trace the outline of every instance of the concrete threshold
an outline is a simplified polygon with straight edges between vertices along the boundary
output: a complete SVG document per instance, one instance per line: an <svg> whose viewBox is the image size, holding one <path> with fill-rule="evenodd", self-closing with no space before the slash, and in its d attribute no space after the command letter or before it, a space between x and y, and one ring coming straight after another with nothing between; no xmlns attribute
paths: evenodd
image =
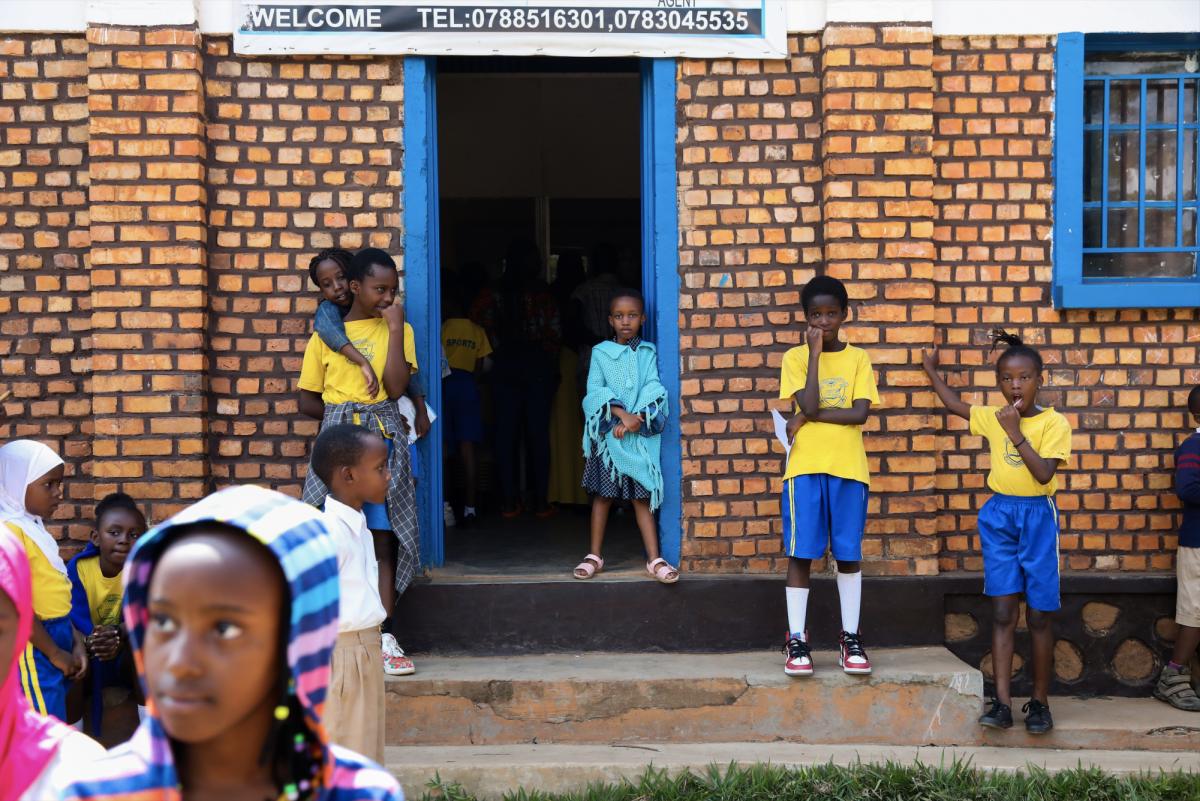
<svg viewBox="0 0 1200 801"><path fill-rule="evenodd" d="M802 766L827 763L843 765L859 762L939 765L969 760L973 768L1011 772L1037 767L1051 772L1094 766L1113 774L1164 771L1200 772L1200 756L1193 752L1093 750L1065 750L1038 748L905 746L852 744L827 745L774 742L754 743L555 745L460 746L454 747L387 747L386 767L397 777L409 798L426 791L424 785L437 774L445 784L458 782L466 792L480 799L498 799L521 788L557 794L580 790L592 783L615 783L640 776L650 764L675 776L687 769L700 773L712 765L771 763L780 766Z"/></svg>

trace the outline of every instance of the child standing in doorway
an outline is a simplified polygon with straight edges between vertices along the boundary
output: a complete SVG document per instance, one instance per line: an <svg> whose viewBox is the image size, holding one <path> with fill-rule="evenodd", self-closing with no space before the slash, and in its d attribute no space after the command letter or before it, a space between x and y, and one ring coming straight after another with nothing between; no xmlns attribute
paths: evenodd
<svg viewBox="0 0 1200 801"><path fill-rule="evenodd" d="M415 669L394 638L391 615L398 595L404 591L419 566L419 543L415 494L409 449L405 445L408 432L394 401L404 395L417 365L412 327L405 320L403 305L398 300L399 277L394 260L383 250L370 248L356 255L345 272L353 303L342 324L354 347L367 358L384 391L377 397L371 397L360 369L325 343L318 332L312 335L305 352L299 383L301 413L322 421L322 427L345 423L361 424L385 436L389 449L388 467L392 476L386 504L364 504L363 511L373 535L376 554L380 561L379 593L388 617L384 620L382 642L385 671L391 675L408 675ZM320 509L329 491L310 464L303 495L304 501Z"/></svg>
<svg viewBox="0 0 1200 801"><path fill-rule="evenodd" d="M476 445L482 442L482 411L478 382L482 374L484 359L493 352L484 329L467 318L460 297L453 287L442 284L443 317L441 340L451 374L443 378L442 421L443 440L451 446L457 446L464 465L465 499L462 522L463 528L479 528L476 507Z"/></svg>
<svg viewBox="0 0 1200 801"><path fill-rule="evenodd" d="M873 369L867 352L840 340L839 332L848 315L848 294L843 282L829 276L817 276L804 287L801 298L808 325L805 345L790 349L783 358L780 397L794 402L795 413L786 426L791 445L783 483L782 514L783 544L788 557L786 596L789 630L784 649L786 675L806 677L814 674L806 623L812 561L824 559L828 548L837 562L837 581L841 610L839 662L847 674L870 674L872 669L862 642L860 627L862 542L866 518L870 476L861 430L871 407L879 402Z"/></svg>
<svg viewBox="0 0 1200 801"><path fill-rule="evenodd" d="M1005 406L973 406L963 402L938 374L938 350L922 352L923 366L940 400L949 412L970 421L970 434L988 439L992 463L987 484L994 494L981 508L977 521L984 559L985 595L991 596L994 616L992 643L995 695L988 710L977 720L982 727L1012 728L1011 683L1015 630L1020 614L1020 593L1025 592L1028 627L1032 638L1033 694L1024 706L1026 730L1032 734L1047 733L1054 727L1047 699L1054 649L1051 613L1059 608L1059 519L1054 497L1057 487L1056 470L1071 457L1071 432L1069 421L1055 410L1037 406L1037 394L1043 383L1041 354L1022 343L1019 337L997 329L992 335L994 343L1006 343L995 367Z"/></svg>
<svg viewBox="0 0 1200 801"><path fill-rule="evenodd" d="M583 402L585 425L583 447L587 462L582 486L594 495L591 520L591 551L573 572L576 579L589 579L604 568L601 553L607 519L613 501L619 498L631 500L648 557L647 572L663 584L678 582L679 571L661 558L654 514L661 503L664 489L660 464L661 434L666 425L667 393L658 376L655 345L641 339L640 330L646 319L644 298L638 290L624 289L614 292L610 301L609 319L616 336L595 346L589 371L588 392Z"/></svg>

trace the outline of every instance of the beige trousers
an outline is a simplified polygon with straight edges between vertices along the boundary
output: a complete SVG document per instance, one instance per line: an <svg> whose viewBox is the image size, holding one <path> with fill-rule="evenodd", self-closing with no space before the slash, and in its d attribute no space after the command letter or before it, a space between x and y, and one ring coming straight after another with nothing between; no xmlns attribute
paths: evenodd
<svg viewBox="0 0 1200 801"><path fill-rule="evenodd" d="M377 628L339 634L337 644L332 653L330 681L324 711L324 721L327 732L332 742L356 752L382 765L384 760L385 688L381 644L381 633Z"/></svg>

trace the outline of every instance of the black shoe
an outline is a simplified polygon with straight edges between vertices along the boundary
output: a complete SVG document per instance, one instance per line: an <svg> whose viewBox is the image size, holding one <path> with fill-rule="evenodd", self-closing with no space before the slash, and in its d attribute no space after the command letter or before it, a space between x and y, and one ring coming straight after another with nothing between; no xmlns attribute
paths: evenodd
<svg viewBox="0 0 1200 801"><path fill-rule="evenodd" d="M466 514L461 518L460 527L466 529L479 529L479 524L477 514Z"/></svg>
<svg viewBox="0 0 1200 801"><path fill-rule="evenodd" d="M1049 707L1045 704L1032 699L1022 707L1022 711L1027 713L1025 720L1027 732L1031 734L1041 734L1049 732L1054 727Z"/></svg>
<svg viewBox="0 0 1200 801"><path fill-rule="evenodd" d="M1011 710L1009 706L1000 702L997 698L993 698L990 706L985 714L978 718L978 724L986 727L1002 729L1007 729L1013 727L1013 719Z"/></svg>

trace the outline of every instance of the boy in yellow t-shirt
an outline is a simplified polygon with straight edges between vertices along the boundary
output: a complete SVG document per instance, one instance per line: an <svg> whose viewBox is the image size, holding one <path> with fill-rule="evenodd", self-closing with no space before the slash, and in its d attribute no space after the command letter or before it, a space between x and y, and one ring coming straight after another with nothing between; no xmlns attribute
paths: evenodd
<svg viewBox="0 0 1200 801"><path fill-rule="evenodd" d="M442 284L442 320L441 339L451 373L443 379L442 417L443 425L443 439L452 449L456 443L463 461L465 477L465 503L462 522L463 528L477 528L476 501L476 463L475 444L482 441L482 410L477 383L482 373L484 359L493 352L484 329L464 316L462 303L453 287Z"/></svg>
<svg viewBox="0 0 1200 801"><path fill-rule="evenodd" d="M406 588L420 563L416 503L410 450L406 445L407 428L394 402L404 396L417 363L413 330L405 320L403 304L399 299L399 278L395 261L383 250L369 247L356 254L345 271L353 301L343 321L346 337L370 364L383 390L376 398L370 395L363 372L352 361L330 348L316 332L307 343L299 383L301 413L327 424L355 423L378 429L389 445L388 468L392 476L386 504L365 504L362 509L373 535L375 552L379 559L379 591L387 615L383 625L384 671L392 676L413 673L413 665L403 654L392 633L392 614L398 594ZM304 501L320 508L329 492L310 465L304 491ZM400 438L399 448L392 443Z"/></svg>
<svg viewBox="0 0 1200 801"><path fill-rule="evenodd" d="M824 558L828 547L837 562L837 577L842 619L838 660L847 674L870 674L871 666L862 644L860 628L862 539L865 526L870 477L861 430L871 407L879 402L873 369L867 352L839 340L838 333L848 314L848 294L842 282L830 276L817 276L804 287L802 301L808 323L805 345L788 350L783 360L780 398L793 400L796 412L786 427L791 446L783 483L782 515L784 548L789 558L786 594L789 629L784 651L787 656L784 672L795 677L813 675L810 643L805 625L812 560Z"/></svg>
<svg viewBox="0 0 1200 801"><path fill-rule="evenodd" d="M125 561L137 540L147 529L145 518L133 499L125 493L113 493L102 499L95 509L95 528L85 549L70 561L66 572L72 583L72 624L84 635L92 659L89 669L91 680L76 680L68 692L67 701L68 720L73 723L82 717L84 696L91 695L93 736L100 736L103 709L102 690L106 687L123 687L132 691L137 700L139 716L145 717L145 701L141 693L122 615L123 595L122 577Z"/></svg>
<svg viewBox="0 0 1200 801"><path fill-rule="evenodd" d="M1004 729L1012 727L1011 680L1016 625L1020 616L1020 594L1025 593L1027 624L1032 643L1033 693L1024 708L1026 729L1031 734L1043 734L1054 728L1047 699L1055 645L1050 614L1059 608L1059 517L1054 498L1057 487L1056 470L1071 457L1071 431L1069 421L1055 410L1037 406L1037 394L1042 385L1043 360L1037 351L1022 344L1019 337L996 329L992 340L1009 345L996 362L997 381L1005 406L973 406L966 403L938 376L938 350L923 351L923 366L940 400L949 412L970 421L970 434L987 437L991 453L988 487L994 493L980 510L977 519L984 565L984 593L992 599L994 619L992 637L995 695L987 711L977 720L981 726Z"/></svg>

